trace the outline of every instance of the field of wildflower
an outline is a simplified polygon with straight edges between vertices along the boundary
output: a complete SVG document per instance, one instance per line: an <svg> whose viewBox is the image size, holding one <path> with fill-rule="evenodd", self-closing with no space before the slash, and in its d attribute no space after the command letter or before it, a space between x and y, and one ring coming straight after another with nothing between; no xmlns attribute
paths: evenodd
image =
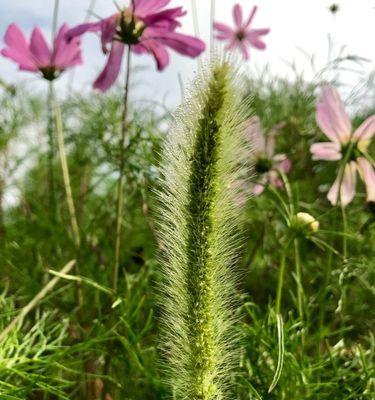
<svg viewBox="0 0 375 400"><path fill-rule="evenodd" d="M0 400L261 400L375 400L375 152L375 84L369 79L360 92L373 100L355 108L348 100L347 89L342 85L339 66L344 62L360 63L355 56L340 57L325 68L335 73L308 80L297 74L293 80L266 73L252 74L246 68L268 45L272 28L256 23L263 6L250 3L245 7L230 1L232 24L215 18L215 0L211 0L210 44L199 38L199 28L194 36L184 33L185 5L167 0L117 0L110 15L96 15L93 0L82 24L59 23L59 0L51 1L51 38L37 25L29 35L18 20L9 20L1 45L1 63L9 63L23 77L12 81L1 75L0 89ZM172 55L196 61L195 79L187 86L176 80L173 91L181 93L181 104L169 108L146 96L141 101L133 96L133 87L148 71L133 68L132 60L150 58L161 75L172 65ZM60 77L86 68L84 38L94 37L105 61L89 92L61 91ZM26 74L39 83L40 91L26 90L23 80ZM333 3L326 12L337 14L340 8Z"/></svg>

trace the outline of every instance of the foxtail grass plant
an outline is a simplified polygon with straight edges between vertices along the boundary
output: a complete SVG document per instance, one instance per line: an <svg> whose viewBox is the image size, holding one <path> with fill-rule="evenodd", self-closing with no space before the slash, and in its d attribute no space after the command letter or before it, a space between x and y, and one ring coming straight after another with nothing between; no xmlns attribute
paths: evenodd
<svg viewBox="0 0 375 400"><path fill-rule="evenodd" d="M246 140L244 128L244 108L239 99L239 91L236 85L236 72L228 62L214 61L212 66L202 73L189 96L176 114L174 125L163 149L162 178L162 188L158 194L160 209L159 233L163 249L161 260L163 277L160 287L163 333L162 337L164 350L167 381L175 399L204 400L225 399L230 397L230 376L240 348L236 331L236 283L238 279L236 264L240 253L241 181L249 171L250 144Z"/></svg>

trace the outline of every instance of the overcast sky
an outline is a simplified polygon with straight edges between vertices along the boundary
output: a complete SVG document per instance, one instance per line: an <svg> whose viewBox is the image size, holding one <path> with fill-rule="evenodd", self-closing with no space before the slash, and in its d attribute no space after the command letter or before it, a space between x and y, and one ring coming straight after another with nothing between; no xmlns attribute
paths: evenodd
<svg viewBox="0 0 375 400"><path fill-rule="evenodd" d="M330 35L334 44L332 53L337 56L342 45L346 48L345 54L360 56L368 60L361 68L357 67L363 74L347 73L344 80L351 86L374 70L375 48L373 41L375 37L375 0L250 0L237 0L244 8L244 12L248 13L253 5L258 4L258 12L252 24L257 28L270 27L272 32L266 37L267 49L262 52L255 49L251 53L251 60L245 65L252 73L263 70L267 65L273 74L283 76L294 77L290 64L295 64L299 72L303 72L307 78L313 75L307 55L315 57L316 69L320 69L327 63L329 50L328 39ZM138 89L140 93L159 99L166 97L168 104L174 104L179 98L178 74L185 82L191 78L196 67L196 62L178 55L173 55L170 66L162 73L156 72L150 56L134 56L134 64L148 67L137 80L141 77L142 88ZM0 0L0 34L3 35L9 22L17 22L28 34L35 25L39 25L49 36L54 0ZM91 84L104 64L105 58L101 53L97 36L88 34L83 38L85 65L76 69L74 85L77 90L91 90ZM90 0L60 0L59 20L73 26L84 19ZM0 63L0 78L10 82L25 80L30 87L39 84L33 75L18 72L16 66L4 58ZM195 0L198 8L200 35L208 43L210 28L210 0ZM231 10L236 0L216 0L216 20L232 24ZM172 0L171 5L183 5L189 12L183 20L182 32L194 34L190 0ZM96 0L95 14L104 18L116 9L111 0ZM328 7L336 3L340 8L335 15L331 14ZM59 85L63 86L67 84L69 74L60 80ZM124 0L117 0L120 5Z"/></svg>

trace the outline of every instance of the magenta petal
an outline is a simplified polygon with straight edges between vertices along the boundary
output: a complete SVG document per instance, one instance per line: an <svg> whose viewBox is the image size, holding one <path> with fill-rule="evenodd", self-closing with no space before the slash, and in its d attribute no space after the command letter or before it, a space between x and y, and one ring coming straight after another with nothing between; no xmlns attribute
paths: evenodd
<svg viewBox="0 0 375 400"><path fill-rule="evenodd" d="M107 47L108 44L112 42L116 33L117 19L118 16L119 15L115 14L111 16L110 17L103 20L101 26L101 40L103 52L106 53L108 52Z"/></svg>
<svg viewBox="0 0 375 400"><path fill-rule="evenodd" d="M75 38L68 42L66 38L66 34L69 30L68 26L65 23L60 29L56 37L52 59L53 64L57 69L62 70L77 65L82 64L82 60L80 48L80 38Z"/></svg>
<svg viewBox="0 0 375 400"><path fill-rule="evenodd" d="M164 10L154 14L148 15L142 18L142 22L143 21L147 27L153 27L162 28L170 30L174 30L182 24L176 19L186 15L187 12L182 9L182 7L177 7L170 9Z"/></svg>
<svg viewBox="0 0 375 400"><path fill-rule="evenodd" d="M45 39L43 34L39 28L35 28L32 33L30 43L30 50L31 54L35 61L36 65L40 68L47 67L51 65L51 52Z"/></svg>
<svg viewBox="0 0 375 400"><path fill-rule="evenodd" d="M330 140L344 144L350 140L351 132L351 123L338 93L335 88L329 86L323 87L323 94L321 99L317 106L316 119L319 126Z"/></svg>
<svg viewBox="0 0 375 400"><path fill-rule="evenodd" d="M37 68L34 63L30 56L28 44L26 39L22 31L14 24L10 24L6 32L4 37L4 41L7 47L2 50L1 53L3 56L9 58L19 64L20 68L25 70L32 71L37 71Z"/></svg>
<svg viewBox="0 0 375 400"><path fill-rule="evenodd" d="M230 36L234 35L234 32L232 28L225 24L221 23L215 22L213 26L214 26L214 28L222 34L226 34L226 35Z"/></svg>
<svg viewBox="0 0 375 400"><path fill-rule="evenodd" d="M157 65L157 69L160 71L162 70L168 65L169 61L169 56L165 46L164 46L156 40L150 39L151 40L146 40L140 43L139 47L138 45L139 49L135 48L136 49L132 48L136 53L141 54L142 52L140 48L143 46L144 51L145 51L153 55L156 61Z"/></svg>
<svg viewBox="0 0 375 400"><path fill-rule="evenodd" d="M235 37L235 32L228 26L224 24L215 22L213 26L214 26L214 28L217 32L215 36L216 39L221 40L229 40Z"/></svg>
<svg viewBox="0 0 375 400"><path fill-rule="evenodd" d="M254 29L249 31L246 37L248 39L252 46L260 50L264 50L266 48L266 44L261 40L261 36L263 36L269 33L271 29Z"/></svg>
<svg viewBox="0 0 375 400"><path fill-rule="evenodd" d="M256 116L255 116L248 119L245 123L245 127L247 136L250 142L254 149L254 153L259 153L264 154L266 151L266 147L265 138L261 126L260 119Z"/></svg>
<svg viewBox="0 0 375 400"><path fill-rule="evenodd" d="M246 45L243 41L239 43L239 47L243 56L245 60L248 60L250 58L248 50Z"/></svg>
<svg viewBox="0 0 375 400"><path fill-rule="evenodd" d="M342 157L340 150L341 152L341 147L339 143L327 142L321 142L323 143L319 143L313 144L310 148L310 152L311 150L313 160L322 160L333 161L340 160Z"/></svg>
<svg viewBox="0 0 375 400"><path fill-rule="evenodd" d="M292 162L289 160L285 154L278 154L273 157L274 167L277 170L286 174L288 174L291 170L292 166Z"/></svg>
<svg viewBox="0 0 375 400"><path fill-rule="evenodd" d="M254 6L252 9L252 10L244 26L246 28L248 28L250 26L253 19L257 11L257 6Z"/></svg>
<svg viewBox="0 0 375 400"><path fill-rule="evenodd" d="M94 88L99 90L103 92L107 91L115 82L120 72L122 61L123 56L125 48L124 44L119 42L113 42L106 66L105 67L97 79L94 83Z"/></svg>
<svg viewBox="0 0 375 400"><path fill-rule="evenodd" d="M241 27L243 18L242 13L242 7L238 4L236 4L233 9L233 18L235 23L237 27Z"/></svg>
<svg viewBox="0 0 375 400"><path fill-rule="evenodd" d="M240 43L236 38L235 36L230 42L227 47L227 49L233 51L239 48L239 45Z"/></svg>
<svg viewBox="0 0 375 400"><path fill-rule="evenodd" d="M367 197L367 201L370 202L375 202L375 172L373 167L369 161L363 157L359 157L357 160L358 170L361 177L366 187Z"/></svg>
<svg viewBox="0 0 375 400"><path fill-rule="evenodd" d="M342 178L339 170L339 174L327 195L328 200L330 201L332 205L337 205L339 201L344 206L348 205L353 199L355 195L356 187L356 164L353 160L345 166L344 174Z"/></svg>
<svg viewBox="0 0 375 400"><path fill-rule="evenodd" d="M131 51L137 54L142 55L140 54L145 54L149 53L149 51L142 43L140 44L139 44L131 46ZM146 41L143 43L147 43Z"/></svg>
<svg viewBox="0 0 375 400"><path fill-rule="evenodd" d="M255 196L259 196L260 195L264 192L265 186L261 184L255 184L253 188L253 193Z"/></svg>
<svg viewBox="0 0 375 400"><path fill-rule="evenodd" d="M74 38L82 35L87 32L97 32L101 30L101 27L102 23L100 20L99 22L93 23L84 23L77 26L67 31L65 36L68 41L72 40Z"/></svg>
<svg viewBox="0 0 375 400"><path fill-rule="evenodd" d="M357 129L353 134L353 138L357 141L367 140L371 140L371 139L375 133L375 115L368 117Z"/></svg>
<svg viewBox="0 0 375 400"><path fill-rule="evenodd" d="M283 186L283 182L280 178L280 173L275 170L271 170L268 174L268 178L270 185L276 188L279 188Z"/></svg>
<svg viewBox="0 0 375 400"><path fill-rule="evenodd" d="M186 55L190 57L196 57L200 55L205 49L205 43L199 39L188 35L181 34L176 32L172 32L159 30L152 30L155 34L155 40L156 40L183 55Z"/></svg>
<svg viewBox="0 0 375 400"><path fill-rule="evenodd" d="M227 41L232 39L233 35L234 34L227 35L229 34L227 34L220 33L215 35L215 39L222 41Z"/></svg>
<svg viewBox="0 0 375 400"><path fill-rule="evenodd" d="M158 11L169 4L171 0L134 0L135 10L135 15L141 18L145 17Z"/></svg>
<svg viewBox="0 0 375 400"><path fill-rule="evenodd" d="M276 137L275 133L271 132L269 133L268 134L266 148L266 153L269 158L271 158L274 156L276 145Z"/></svg>

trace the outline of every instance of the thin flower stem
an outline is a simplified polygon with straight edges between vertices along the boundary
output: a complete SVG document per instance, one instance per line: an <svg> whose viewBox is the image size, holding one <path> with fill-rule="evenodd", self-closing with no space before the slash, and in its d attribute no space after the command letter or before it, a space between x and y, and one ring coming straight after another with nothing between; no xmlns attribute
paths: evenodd
<svg viewBox="0 0 375 400"><path fill-rule="evenodd" d="M299 316L301 324L301 342L303 348L305 344L305 339L304 308L304 292L302 282L302 273L300 253L299 246L299 240L296 238L294 241L295 263L296 272L297 294L297 303Z"/></svg>
<svg viewBox="0 0 375 400"><path fill-rule="evenodd" d="M192 15L193 21L194 30L194 34L196 37L200 37L199 21L198 16L198 12L197 7L196 0L191 0ZM201 70L202 66L202 63L200 57L197 58L198 69Z"/></svg>
<svg viewBox="0 0 375 400"><path fill-rule="evenodd" d="M213 55L214 49L214 25L216 9L216 4L215 0L211 0L211 4L210 19L211 17L210 26L211 24L210 31L210 49L211 55Z"/></svg>
<svg viewBox="0 0 375 400"><path fill-rule="evenodd" d="M328 260L326 264L325 272L324 287L322 299L321 304L325 304L327 301L328 296L330 289L330 281L332 268L332 264L333 252L332 250L328 248L329 253L328 254ZM318 353L321 357L322 349L321 343L324 338L324 337L322 333L324 332L323 325L324 327L325 308L320 306L319 311L319 335L320 339L318 345Z"/></svg>
<svg viewBox="0 0 375 400"><path fill-rule="evenodd" d="M55 0L54 7L52 23L51 36L51 45L53 45L57 29L58 22L59 4L59 0Z"/></svg>
<svg viewBox="0 0 375 400"><path fill-rule="evenodd" d="M198 18L198 14L197 9L196 2L195 0L191 0L192 14L193 20L194 32L195 36L199 37L200 35Z"/></svg>
<svg viewBox="0 0 375 400"><path fill-rule="evenodd" d="M341 208L343 227L343 236L342 234L343 242L343 250L344 270L342 271L343 277L342 288L341 293L340 304L339 311L340 309L341 325L343 329L345 325L345 307L346 301L347 289L345 281L345 271L347 259L347 226L348 228L346 213L345 208L341 203Z"/></svg>
<svg viewBox="0 0 375 400"><path fill-rule="evenodd" d="M295 260L296 275L297 291L297 301L299 316L301 320L302 322L303 320L303 295L302 278L301 265L299 247L299 242L297 238L294 240Z"/></svg>
<svg viewBox="0 0 375 400"><path fill-rule="evenodd" d="M55 111L56 125L56 131L57 141L65 189L66 194L66 198L70 219L70 223L76 252L78 258L78 253L80 246L80 236L72 192L69 172L67 159L63 135L63 131L61 111L54 87L51 81L52 104ZM83 296L81 283L77 282L75 295L76 297L76 302L79 307L83 305ZM78 276L79 274L79 267L77 262L75 269Z"/></svg>
<svg viewBox="0 0 375 400"><path fill-rule="evenodd" d="M56 125L56 133L61 165L63 176L64 183L66 194L66 199L70 217L70 221L74 243L77 249L80 247L80 237L78 224L77 220L72 192L69 172L67 159L63 135L62 118L61 114L61 110L58 102L53 84L51 82L53 105L55 111Z"/></svg>
<svg viewBox="0 0 375 400"><path fill-rule="evenodd" d="M276 298L275 309L276 315L280 315L280 311L282 296L282 291L283 287L284 277L286 262L286 256L287 248L285 248L282 253L281 257L279 273L278 279L277 292Z"/></svg>
<svg viewBox="0 0 375 400"><path fill-rule="evenodd" d="M119 146L120 151L119 172L119 176L117 188L116 226L115 258L112 279L112 287L115 293L117 291L118 283L118 278L120 258L121 248L122 219L123 217L124 187L124 182L125 178L124 174L125 160L125 141L128 130L128 97L130 76L131 54L129 45L127 55L127 62L125 83L124 92L124 103L121 130L121 136Z"/></svg>
<svg viewBox="0 0 375 400"><path fill-rule="evenodd" d="M56 220L56 208L55 189L54 166L54 156L55 158L53 124L54 126L53 94L52 81L49 85L48 104L48 118L47 127L49 143L48 167L49 169L48 175L49 187L49 205L53 219ZM51 46L53 46L54 41L57 28L58 21L59 5L59 0L55 0L54 4L53 13L52 23L51 28Z"/></svg>
<svg viewBox="0 0 375 400"><path fill-rule="evenodd" d="M49 86L48 100L48 119L47 123L48 143L49 150L48 153L48 178L49 200L49 207L51 211L51 214L54 220L56 219L56 211L55 188L54 163L55 153L54 134L53 129L54 131L54 115L52 95L52 81Z"/></svg>
<svg viewBox="0 0 375 400"><path fill-rule="evenodd" d="M347 221L345 208L341 203L341 208L343 227L343 236L342 234L343 242L343 254L344 262L346 262L347 258Z"/></svg>

